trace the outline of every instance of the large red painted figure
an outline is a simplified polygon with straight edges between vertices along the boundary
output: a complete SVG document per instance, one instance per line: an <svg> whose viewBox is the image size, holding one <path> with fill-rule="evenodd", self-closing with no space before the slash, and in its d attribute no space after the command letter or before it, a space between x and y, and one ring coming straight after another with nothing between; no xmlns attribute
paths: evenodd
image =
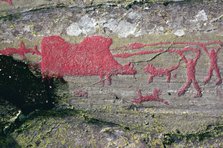
<svg viewBox="0 0 223 148"><path fill-rule="evenodd" d="M174 49L167 48L167 50L161 49L141 51L130 53L126 53L126 52L114 55L112 55L109 49L112 43L112 39L100 36L95 36L87 37L81 42L77 44L72 44L67 42L62 38L58 36L50 36L48 37L44 37L41 43L41 52L38 51L37 46L33 48L26 48L24 43L21 41L19 48L6 48L0 51L0 55L6 55L10 56L16 54L20 55L24 59L26 58L26 54L30 53L38 55L42 57L42 60L40 64L40 67L43 77L52 77L75 76L99 76L104 85L105 79L108 84L111 84L111 76L116 75L134 75L138 72L134 69L133 64L129 63L123 66L116 61L113 57L120 58L127 58L133 56L149 54L160 54L166 52L178 54L181 58L186 64L187 79L184 85L179 89L178 93L179 97L185 93L192 83L197 92L196 97L202 97L201 89L195 77L196 69L197 62L201 54L201 50L204 50L208 56L210 60L210 65L208 75L205 79L205 84L209 82L215 70L218 78L217 85L221 84L222 81L219 68L217 64L217 56L219 52L220 48L213 48L212 46L210 51L207 50L207 46L219 45L222 47L222 41L213 41L204 43L200 42L164 42L149 44L137 43L133 43L127 46L124 46L123 49L135 50L146 47L150 47L162 45L192 45L197 47L201 47L201 49L197 48L186 47L182 49ZM169 82L171 77L171 72L177 69L180 63L168 68L157 68L150 64L144 68L144 72L150 73L149 82L152 82L152 78L155 76L167 76L167 82ZM143 96L138 92L138 97L135 101L143 102L144 101L153 99L158 98L157 93L152 94L154 95ZM185 52L189 52L187 51L193 52L196 56L195 58L191 59L185 57Z"/></svg>
<svg viewBox="0 0 223 148"><path fill-rule="evenodd" d="M192 82L193 83L195 90L196 88L197 94L195 97L201 97L202 95L201 89L195 77L196 70L196 66L197 62L200 57L201 51L199 49L195 49L191 48L187 47L189 48L184 48L184 49L177 52L182 58L182 60L186 63L187 79L184 85L180 88L178 92L178 96L180 96L184 94L190 86ZM184 54L182 54L186 51L192 51L196 53L196 57L194 59L186 58Z"/></svg>
<svg viewBox="0 0 223 148"><path fill-rule="evenodd" d="M118 63L113 57L111 53L109 48L112 43L112 39L100 36L96 36L86 37L81 43L77 44L72 44L67 42L59 36L52 36L48 37L44 37L41 44L42 55L41 70L43 76L57 77L70 76L91 76L98 75L104 84L104 76L108 83L111 84L111 76L120 74L121 75L135 75L137 70L134 70L133 64L129 63L123 66Z"/></svg>

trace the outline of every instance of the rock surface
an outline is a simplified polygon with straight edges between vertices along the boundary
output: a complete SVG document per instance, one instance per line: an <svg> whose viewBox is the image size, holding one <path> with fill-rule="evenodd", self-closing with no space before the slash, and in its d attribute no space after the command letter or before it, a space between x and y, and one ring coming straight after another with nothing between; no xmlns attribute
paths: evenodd
<svg viewBox="0 0 223 148"><path fill-rule="evenodd" d="M197 91L192 85L182 96L178 96L178 92L188 77L186 73L187 64L180 60L181 56L172 51L176 49L183 49L187 45L176 45L172 42L199 42L206 43L212 41L223 41L223 2L219 0L212 1L166 0L136 1L107 1L97 0L75 1L61 0L56 2L44 0L37 1L17 0L12 5L0 0L0 49L11 47L18 48L20 41L24 41L27 47L33 48L36 44L41 52L41 43L43 38L47 36L56 35L64 38L66 42L73 43L74 50L88 36L97 35L113 39L109 50L119 64L124 65L131 61L137 71L137 75L112 75L112 84L103 86L98 76L63 76L63 78L50 78L50 86L41 79L40 69L37 63L41 62L41 56L27 54L24 60L17 54L12 55L16 62L21 61L25 66L33 80L26 83L29 79L22 75L21 81L15 81L19 95L20 90L26 92L20 106L16 105L13 101L0 91L0 144L4 147L123 147L194 147L222 147L223 125L222 116L223 110L222 95L223 85L214 85L218 80L215 71L209 83L204 86L203 82L207 75L210 64L209 57L204 50L196 45L189 44L189 46L201 50L201 54L196 66L196 77L202 92L202 97L194 98ZM149 74L144 72L145 65L152 64L156 67L163 69L173 66L180 61L179 69L173 71L170 83L166 83L166 76L153 78L153 83L147 84ZM141 90L143 96L155 96L153 92L154 88L158 88L162 91L158 96L168 101L170 105L166 105L161 102L145 102L141 104L133 104L132 100L140 96L136 91ZM116 55L131 54L140 51L160 50L168 50L158 54L139 55L126 58L120 58ZM5 82L0 84L1 90L9 90L5 76L5 72L0 69L0 82ZM217 63L222 77L223 71L222 48L217 54ZM143 49L130 50L143 45L157 42L169 42L169 44L142 48ZM47 92L50 96L54 95L55 100L48 102L46 97L37 97L41 93L45 96ZM32 108L32 106L42 106L48 103L52 103L54 108ZM222 47L218 43L207 46L208 50ZM26 105L33 110L24 113L22 105ZM33 93L28 89L20 88L20 83L24 83L24 87L33 88ZM42 88L46 85L53 88L54 92ZM195 54L185 54L186 58L194 58ZM3 63L6 70L13 67ZM37 102L30 102L34 97ZM41 90L46 91L44 94Z"/></svg>

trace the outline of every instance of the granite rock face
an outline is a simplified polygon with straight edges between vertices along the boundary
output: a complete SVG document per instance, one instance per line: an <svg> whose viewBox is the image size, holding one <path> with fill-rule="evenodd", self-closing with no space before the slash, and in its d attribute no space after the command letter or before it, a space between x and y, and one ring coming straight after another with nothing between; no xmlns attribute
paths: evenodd
<svg viewBox="0 0 223 148"><path fill-rule="evenodd" d="M129 147L178 147L205 146L222 147L223 126L222 115L223 111L222 94L223 87L221 79L223 72L223 50L222 46L223 38L223 2L219 0L212 1L204 0L199 1L181 0L142 0L106 1L98 0L72 1L68 0L50 1L45 0L35 1L21 0L13 1L11 5L9 1L0 1L0 113L0 144L4 147ZM22 40L25 45L20 44Z"/></svg>

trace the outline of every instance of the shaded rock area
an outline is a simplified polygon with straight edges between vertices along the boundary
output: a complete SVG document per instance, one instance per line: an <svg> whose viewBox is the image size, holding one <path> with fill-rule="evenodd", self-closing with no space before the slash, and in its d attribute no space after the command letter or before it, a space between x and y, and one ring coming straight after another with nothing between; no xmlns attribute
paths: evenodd
<svg viewBox="0 0 223 148"><path fill-rule="evenodd" d="M202 50L201 55L196 66L196 76L203 96L195 99L196 90L192 85L183 96L178 96L178 89L184 85L186 78L186 64L181 61L179 56L168 51L160 54L141 55L128 58L113 57L120 65L125 65L130 62L134 64L134 68L138 71L136 75L112 75L112 85L102 85L98 76L66 76L58 78L42 77L40 69L42 57L26 53L24 60L17 55L8 56L0 55L0 147L125 147L129 148L160 147L223 147L223 107L222 96L223 84L215 85L218 77L214 74L210 82L206 85L202 82L207 75L210 62L206 53ZM37 45L39 52L42 48L41 43L43 37L54 35L60 36L70 43L75 43L74 47L86 37L93 35L98 35L112 39L112 44L109 49L112 55L138 52L129 49L125 49L126 45L137 42L137 45L161 42L170 42L170 44L144 48L137 51L145 51L171 48L176 49L185 47L182 45L173 45L172 42L198 42L223 41L223 0L200 0L196 1L188 0L108 0L78 0L74 1L66 0L51 1L45 0L35 1L21 0L13 1L13 5L0 0L0 50L10 47L18 47L19 42L24 41L27 47L33 47ZM180 62L179 68L173 72L170 83L166 83L166 77L154 77L153 83L147 84L149 74L144 72L144 68L149 63L161 68L169 67ZM169 102L170 106L159 102L145 102L138 105L131 102L140 95L136 93L140 91L142 96L152 96L155 88L161 89L159 97ZM217 63L223 78L223 50L221 49L217 55ZM208 48L223 48L221 46L209 45ZM187 57L194 58L189 53ZM198 45L189 45L195 48Z"/></svg>

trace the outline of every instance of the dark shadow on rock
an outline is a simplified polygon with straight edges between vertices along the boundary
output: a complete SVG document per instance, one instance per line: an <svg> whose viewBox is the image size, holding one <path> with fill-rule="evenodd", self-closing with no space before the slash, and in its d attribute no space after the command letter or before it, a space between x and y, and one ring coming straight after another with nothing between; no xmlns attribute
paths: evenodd
<svg viewBox="0 0 223 148"><path fill-rule="evenodd" d="M63 86L67 85L66 82L61 79L57 79L53 78L42 79L41 74L35 71L36 74L30 70L29 66L25 62L15 60L11 57L7 56L2 56L1 54L0 59L0 119L1 117L0 124L0 134L7 133L7 135L5 138L7 144L7 136L15 129L23 123L21 120L30 116L29 115L37 111L49 110L55 107L57 103L59 98L57 95L57 90L60 85ZM19 117L15 116L19 114L19 110L21 113ZM6 133L4 130L8 127ZM12 141L14 140L9 140Z"/></svg>
<svg viewBox="0 0 223 148"><path fill-rule="evenodd" d="M37 71L32 72L28 66L28 65L23 62L14 60L12 57L0 56L0 118L4 119L0 121L0 134L3 137L1 143L5 145L5 147L11 147L12 143L16 147L20 147L10 135L14 132L21 133L26 132L27 128L20 128L25 124L31 120L35 120L37 118L42 119L46 119L54 117L64 118L66 121L66 117L81 117L81 122L95 125L100 127L105 126L121 126L117 124L93 118L87 111L73 109L71 106L63 105L58 103L61 98L57 92L58 88L63 90L68 89L66 82L61 79L57 79L53 78L42 79L41 74L33 74ZM16 116L19 114L19 110L21 110L20 116ZM13 121L10 120L13 119Z"/></svg>
<svg viewBox="0 0 223 148"><path fill-rule="evenodd" d="M0 135L0 147L3 148L20 148L22 147L18 145L18 144L11 136L7 135Z"/></svg>
<svg viewBox="0 0 223 148"><path fill-rule="evenodd" d="M41 76L35 76L30 70L28 66L28 65L23 62L14 60L12 57L2 56L0 56L0 99L6 100L15 106L22 111L23 114L27 114L38 109L49 109L53 107L56 102L55 97L55 87L54 83L55 79L47 79L43 80Z"/></svg>
<svg viewBox="0 0 223 148"><path fill-rule="evenodd" d="M221 124L218 124L214 125L208 125L206 129L204 130L199 131L192 133L182 133L179 131L178 130L175 132L164 134L164 138L163 143L164 147L166 147L170 146L175 143L177 144L183 141L192 143L201 142L205 140L212 139L216 138L221 137L223 136L223 125Z"/></svg>

